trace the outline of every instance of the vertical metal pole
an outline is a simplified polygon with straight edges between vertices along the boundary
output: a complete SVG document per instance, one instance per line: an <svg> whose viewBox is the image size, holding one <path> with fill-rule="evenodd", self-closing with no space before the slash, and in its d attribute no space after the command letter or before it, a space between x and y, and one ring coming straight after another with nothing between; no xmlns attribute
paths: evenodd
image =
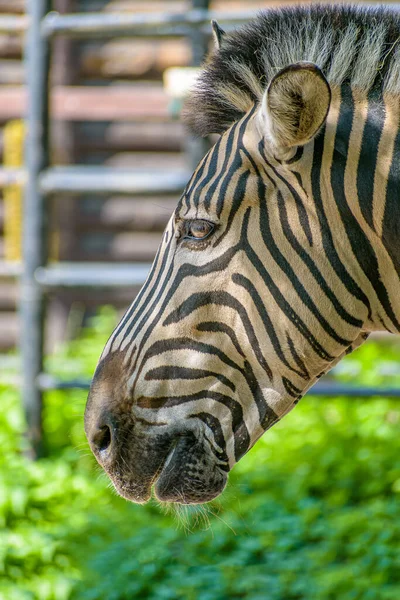
<svg viewBox="0 0 400 600"><path fill-rule="evenodd" d="M188 134L186 140L186 151L188 155L189 165L192 170L197 166L199 162L210 148L210 141L206 138L201 138ZM192 66L199 66L202 62L208 49L208 36L199 28L197 29L192 29L190 41L192 49ZM192 0L192 9L209 9L209 0ZM210 25L210 32L211 30L211 23Z"/></svg>
<svg viewBox="0 0 400 600"><path fill-rule="evenodd" d="M27 434L32 458L38 458L42 453L42 395L37 383L38 374L42 371L43 357L44 294L42 289L35 280L35 270L46 262L46 253L45 200L39 189L38 179L40 173L49 163L48 121L49 123L48 96L49 72L49 41L41 35L41 21L50 8L51 0L29 0L28 7L30 21L25 48L25 55L27 75L28 104L27 109L27 133L25 155L27 175L24 204L23 247L23 273L21 283L20 315L21 319L22 391L22 399L28 426Z"/></svg>

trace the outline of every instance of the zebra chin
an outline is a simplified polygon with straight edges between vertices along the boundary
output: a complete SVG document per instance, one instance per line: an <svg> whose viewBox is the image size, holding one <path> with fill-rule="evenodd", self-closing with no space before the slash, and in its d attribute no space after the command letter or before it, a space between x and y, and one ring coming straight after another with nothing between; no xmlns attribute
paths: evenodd
<svg viewBox="0 0 400 600"><path fill-rule="evenodd" d="M161 417L157 410L138 407L145 402L140 396L133 401L125 395L123 386L110 385L108 369L115 368L115 356L99 367L94 377L85 411L85 431L91 449L97 461L111 480L117 492L127 500L137 503L146 503L151 497L153 492L158 501L191 504L208 502L220 494L226 485L229 469L229 460L224 443L210 427L211 421L202 413L191 414L172 419Z"/></svg>
<svg viewBox="0 0 400 600"><path fill-rule="evenodd" d="M194 442L187 437L181 437L171 448L163 467L154 485L154 492L157 499L162 502L173 502L183 504L195 504L204 503L212 500L222 493L227 481L227 473L215 464L215 460L207 454L198 442Z"/></svg>
<svg viewBox="0 0 400 600"><path fill-rule="evenodd" d="M98 412L90 407L86 414L86 431L90 446L98 462L109 477L119 495L130 501L137 503L145 503L151 498L153 490L156 498L162 502L173 502L183 504L196 504L208 502L220 494L226 485L229 468L227 462L218 457L203 433L203 424L195 424L193 419L188 423L182 422L179 426L153 425L130 415L122 415L102 410Z"/></svg>
<svg viewBox="0 0 400 600"><path fill-rule="evenodd" d="M109 464L105 462L102 466L110 478L117 492L127 500L137 503L145 503L151 498L153 490L156 499L162 502L185 504L198 504L208 502L220 495L227 483L227 466L225 472L215 461L215 457L190 433L177 436L166 448L161 449L162 444L158 444L159 456L151 458L145 448L141 460L137 455L133 461L129 456L129 449L121 452L120 456L116 456L113 463Z"/></svg>

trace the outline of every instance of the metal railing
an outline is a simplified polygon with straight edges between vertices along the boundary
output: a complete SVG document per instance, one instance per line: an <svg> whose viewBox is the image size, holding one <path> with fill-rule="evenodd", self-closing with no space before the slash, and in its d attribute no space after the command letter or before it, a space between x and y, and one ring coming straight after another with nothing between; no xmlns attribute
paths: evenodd
<svg viewBox="0 0 400 600"><path fill-rule="evenodd" d="M191 42L194 64L199 64L206 50L210 19L218 19L226 30L254 16L254 12L245 11L235 14L223 12L208 11L208 0L192 0L192 9L184 14L151 14L147 15L87 14L61 15L51 11L51 0L28 0L29 16L25 17L0 17L0 31L27 31L26 53L28 100L25 169L12 171L0 169L0 185L17 181L25 185L22 274L16 266L13 274L21 276L21 298L20 302L22 371L22 397L28 425L28 438L31 445L33 458L41 454L41 419L43 392L50 389L87 388L90 382L86 380L63 381L43 372L43 332L46 290L55 287L109 287L138 285L144 281L149 265L83 264L60 263L48 265L46 209L47 198L56 193L78 193L89 192L138 194L179 193L183 188L190 174L185 172L168 173L160 171L157 176L101 167L52 167L50 163L49 135L49 69L52 39L59 34L84 37L95 36L188 36ZM309 393L329 396L342 394L368 397L378 395L399 397L400 389L355 387L319 382ZM203 140L190 141L189 147L194 163L206 148Z"/></svg>
<svg viewBox="0 0 400 600"><path fill-rule="evenodd" d="M50 162L49 133L49 71L52 39L58 34L80 36L128 35L133 36L188 36L192 44L193 64L200 64L207 49L208 37L198 26L209 22L208 0L192 0L192 10L183 15L139 15L91 14L61 15L51 11L51 0L30 0L28 19L7 22L11 28L25 28L28 21L26 55L28 96L23 243L23 268L21 278L20 313L21 317L22 397L28 425L28 437L34 457L41 454L43 390L52 387L51 382L57 387L56 381L43 373L45 298L47 290L54 287L108 287L141 285L144 281L151 265L147 264L126 265L120 264L76 264L66 263L48 264L46 208L48 197L57 193L77 194L86 192L136 194L180 194L190 176L189 172L157 172L147 173L117 169L76 166L70 167L52 167ZM194 163L206 149L206 142L190 140L188 144ZM243 19L242 14L239 19L234 16L229 17L233 23ZM19 172L3 178L22 177ZM70 382L69 387L76 386L78 382Z"/></svg>

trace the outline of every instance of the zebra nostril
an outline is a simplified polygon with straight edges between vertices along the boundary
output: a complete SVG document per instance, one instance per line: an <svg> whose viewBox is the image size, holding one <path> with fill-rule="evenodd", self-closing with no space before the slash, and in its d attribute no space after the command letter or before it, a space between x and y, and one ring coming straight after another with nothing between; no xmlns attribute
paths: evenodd
<svg viewBox="0 0 400 600"><path fill-rule="evenodd" d="M98 429L96 433L92 436L92 444L97 454L105 456L110 451L112 443L112 438L111 429L108 425L104 425Z"/></svg>

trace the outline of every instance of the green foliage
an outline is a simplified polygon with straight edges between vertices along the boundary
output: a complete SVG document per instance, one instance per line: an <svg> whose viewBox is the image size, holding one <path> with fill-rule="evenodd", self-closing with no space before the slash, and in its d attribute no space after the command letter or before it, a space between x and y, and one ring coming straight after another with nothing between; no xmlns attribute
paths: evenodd
<svg viewBox="0 0 400 600"><path fill-rule="evenodd" d="M293 412L266 434L235 468L222 498L204 507L185 507L166 510L153 503L143 506L132 505L117 497L89 454L81 427L86 394L78 391L47 393L44 419L48 458L32 464L24 456L23 422L17 391L4 387L0 389L0 530L0 600L177 600L220 600L245 598L251 600L390 600L400 597L400 404L393 400L328 399L305 398ZM113 312L105 309L78 341L71 343L48 362L48 369L60 376L91 375L106 338L116 319ZM343 380L362 379L369 384L399 384L398 345L368 343L338 366L335 375Z"/></svg>

